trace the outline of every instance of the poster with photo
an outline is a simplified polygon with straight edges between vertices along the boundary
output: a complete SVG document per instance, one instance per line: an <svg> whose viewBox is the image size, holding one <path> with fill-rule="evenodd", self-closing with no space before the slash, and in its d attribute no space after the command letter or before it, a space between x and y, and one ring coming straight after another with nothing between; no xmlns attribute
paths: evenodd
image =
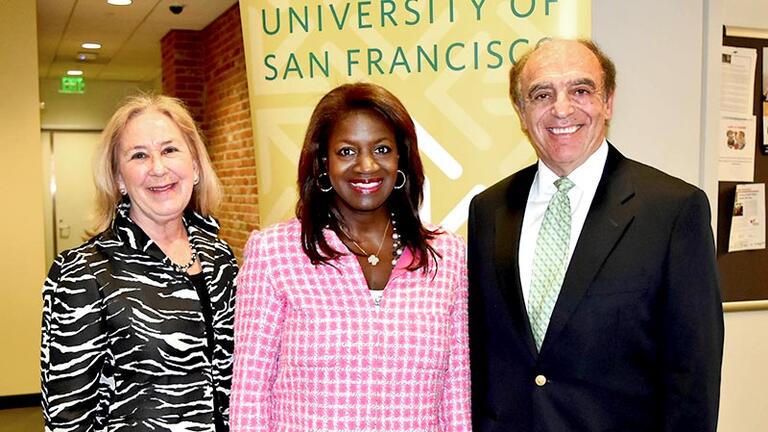
<svg viewBox="0 0 768 432"><path fill-rule="evenodd" d="M766 245L765 216L765 183L757 184L743 184L737 185L736 190L728 248L728 252L747 250L764 249Z"/></svg>
<svg viewBox="0 0 768 432"><path fill-rule="evenodd" d="M722 115L718 147L719 151L718 176L719 181L748 182L754 181L755 149L755 134L756 120L755 116L745 117L734 115Z"/></svg>

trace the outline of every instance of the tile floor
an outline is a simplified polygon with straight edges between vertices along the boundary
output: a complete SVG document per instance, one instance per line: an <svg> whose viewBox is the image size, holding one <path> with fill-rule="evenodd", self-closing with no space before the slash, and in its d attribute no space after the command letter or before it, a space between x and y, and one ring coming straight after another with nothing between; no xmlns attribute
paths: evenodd
<svg viewBox="0 0 768 432"><path fill-rule="evenodd" d="M37 407L31 408L24 408L4 409L0 410L0 432L42 432L44 428L44 424L42 415L41 408Z"/></svg>

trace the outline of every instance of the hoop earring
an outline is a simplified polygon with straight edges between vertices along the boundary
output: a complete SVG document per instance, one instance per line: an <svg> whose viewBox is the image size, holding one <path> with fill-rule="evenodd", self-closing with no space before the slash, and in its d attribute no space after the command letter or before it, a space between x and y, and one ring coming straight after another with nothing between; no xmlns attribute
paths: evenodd
<svg viewBox="0 0 768 432"><path fill-rule="evenodd" d="M199 184L200 179L199 176L195 176L193 181L193 185L195 186Z"/></svg>
<svg viewBox="0 0 768 432"><path fill-rule="evenodd" d="M323 172L317 177L316 182L317 186L320 191L325 193L329 192L334 189L333 188L332 184L330 182L329 176L327 172ZM322 180L324 177L328 179L328 185L327 187L323 187L322 182Z"/></svg>
<svg viewBox="0 0 768 432"><path fill-rule="evenodd" d="M406 184L407 183L407 179L406 175L403 171L398 169L397 171L397 175L402 175L402 180L401 184L397 185L397 180L396 178L396 183L393 187L395 188L393 189L399 190L403 188Z"/></svg>

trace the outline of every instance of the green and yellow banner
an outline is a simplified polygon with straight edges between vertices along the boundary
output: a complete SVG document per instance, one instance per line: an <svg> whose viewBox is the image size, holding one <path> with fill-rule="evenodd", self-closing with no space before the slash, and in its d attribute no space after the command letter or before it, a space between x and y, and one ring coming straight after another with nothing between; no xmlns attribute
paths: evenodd
<svg viewBox="0 0 768 432"><path fill-rule="evenodd" d="M427 176L423 219L463 233L469 201L479 191L535 160L535 155L522 132L508 96L508 70L518 57L544 37L589 37L591 6L590 0L352 0L340 1L240 0L259 179L259 206L262 226L292 217L296 198L296 169L304 132L314 105L330 89L347 82L367 81L383 85L401 99L417 124L419 144Z"/></svg>

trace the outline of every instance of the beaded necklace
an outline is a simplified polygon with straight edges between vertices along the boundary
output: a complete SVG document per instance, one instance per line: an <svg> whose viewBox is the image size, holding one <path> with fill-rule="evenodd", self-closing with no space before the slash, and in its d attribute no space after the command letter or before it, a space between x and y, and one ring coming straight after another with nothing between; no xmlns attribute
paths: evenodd
<svg viewBox="0 0 768 432"><path fill-rule="evenodd" d="M171 260L166 255L165 260L170 266L172 266L175 271L181 273L186 273L194 264L197 260L197 252L194 247L190 245L191 251L191 256L189 262L183 265L179 265Z"/></svg>

